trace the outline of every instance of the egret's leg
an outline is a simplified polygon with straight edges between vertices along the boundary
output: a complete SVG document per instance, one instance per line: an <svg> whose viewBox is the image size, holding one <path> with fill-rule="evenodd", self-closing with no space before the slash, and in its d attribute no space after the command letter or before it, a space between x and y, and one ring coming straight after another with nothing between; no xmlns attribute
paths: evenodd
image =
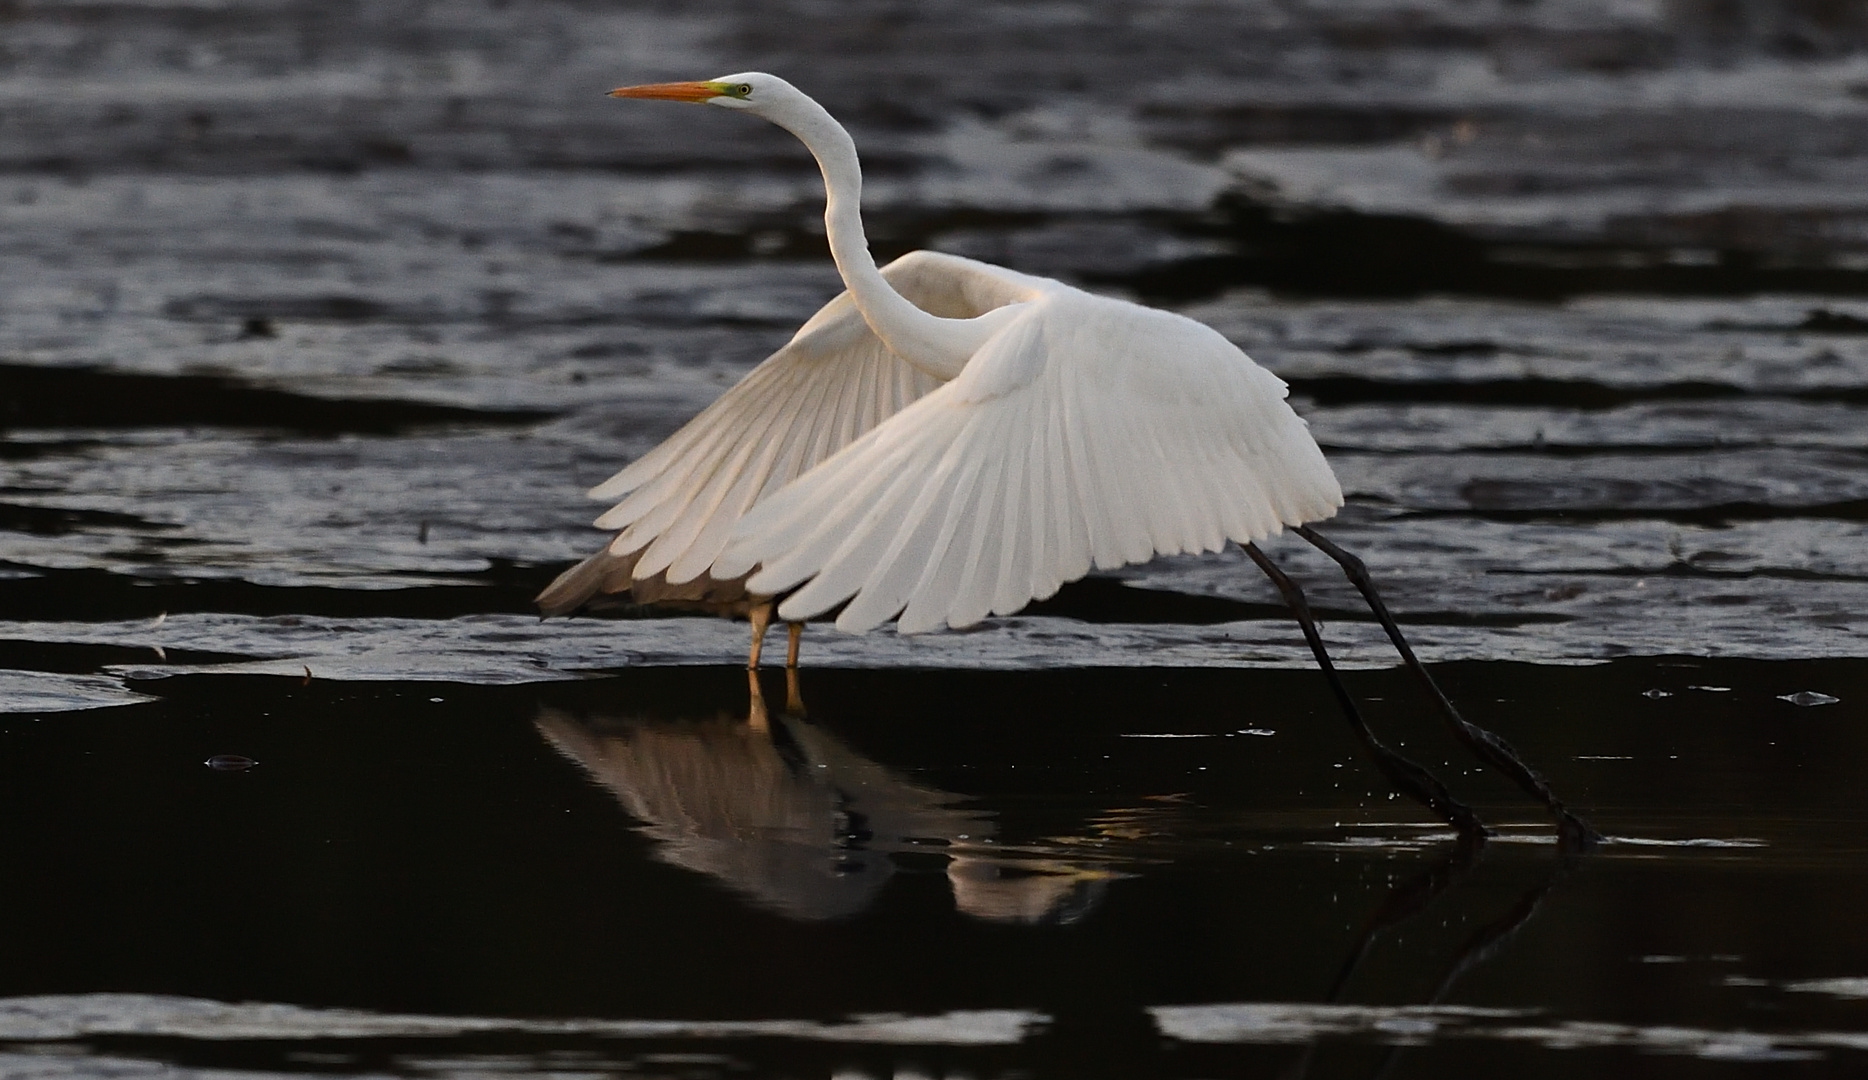
<svg viewBox="0 0 1868 1080"><path fill-rule="evenodd" d="M787 692L786 709L786 714L795 717L803 717L807 714L801 695L798 669L794 666L786 668L786 688Z"/></svg>
<svg viewBox="0 0 1868 1080"><path fill-rule="evenodd" d="M1363 719L1353 699L1330 660L1301 589L1252 543L1242 547L1278 589L1297 621L1356 736L1391 783L1447 820L1465 837L1483 838L1488 832L1471 809L1454 797L1437 778L1420 766L1401 756L1376 738Z"/></svg>
<svg viewBox="0 0 1868 1080"><path fill-rule="evenodd" d="M747 613L751 625L752 637L748 669L756 669L759 665L762 653L763 643L773 612L773 602L769 600L753 604Z"/></svg>
<svg viewBox="0 0 1868 1080"><path fill-rule="evenodd" d="M1293 531L1338 563L1369 605L1407 667L1422 684L1436 704L1453 735L1473 753L1545 804L1559 821L1561 838L1566 842L1588 846L1600 841L1602 836L1564 805L1541 775L1527 764L1499 735L1465 720L1416 656L1384 604L1363 562L1307 526L1293 527Z"/></svg>
<svg viewBox="0 0 1868 1080"><path fill-rule="evenodd" d="M767 732L770 728L768 712L763 696L756 668L749 666L748 670L749 690L749 702L747 722L749 729L758 732Z"/></svg>
<svg viewBox="0 0 1868 1080"><path fill-rule="evenodd" d="M794 670L798 667L799 650L805 623L795 621L787 623L788 635L786 668Z"/></svg>

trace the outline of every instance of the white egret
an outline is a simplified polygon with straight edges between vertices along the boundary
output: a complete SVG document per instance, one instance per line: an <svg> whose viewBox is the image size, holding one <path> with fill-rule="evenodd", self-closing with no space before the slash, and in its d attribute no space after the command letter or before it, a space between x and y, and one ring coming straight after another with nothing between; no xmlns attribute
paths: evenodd
<svg viewBox="0 0 1868 1080"><path fill-rule="evenodd" d="M970 626L991 614L1010 614L1091 571L1238 543L1269 574L1294 611L1359 738L1391 780L1473 837L1484 828L1432 775L1388 749L1371 734L1330 662L1298 588L1253 543L1289 526L1339 562L1366 596L1410 668L1431 686L1358 561L1306 527L1342 506L1341 488L1306 425L1286 403L1286 385L1209 327L1187 318L951 255L915 251L879 270L868 249L859 212L861 172L852 138L819 104L779 77L747 72L712 80L620 87L611 96L711 104L754 114L794 133L818 160L827 189L826 238L847 290L818 311L790 341L674 435L589 493L617 503L595 523L618 532L603 550L559 576L537 599L545 615L569 612L598 594L628 591L638 602L687 604L751 617L755 667L772 610L791 624L787 664L795 667L800 623L838 608L836 627L859 634L894 618L901 633ZM1435 687L1433 695L1459 738L1538 797L1578 836L1592 835L1497 737L1465 722Z"/></svg>

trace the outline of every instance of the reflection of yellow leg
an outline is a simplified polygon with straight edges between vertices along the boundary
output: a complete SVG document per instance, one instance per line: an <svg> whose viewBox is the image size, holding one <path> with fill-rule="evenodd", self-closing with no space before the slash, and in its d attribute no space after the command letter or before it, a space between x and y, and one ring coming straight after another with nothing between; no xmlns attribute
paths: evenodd
<svg viewBox="0 0 1868 1080"><path fill-rule="evenodd" d="M757 671L749 666L748 671L749 688L748 727L754 731L765 732L769 730L768 712L763 696Z"/></svg>
<svg viewBox="0 0 1868 1080"><path fill-rule="evenodd" d="M788 622L788 640L786 666L790 669L797 669L801 637L804 627L803 622Z"/></svg>
<svg viewBox="0 0 1868 1080"><path fill-rule="evenodd" d="M805 708L801 697L798 669L794 666L786 668L786 686L787 692L786 711L787 715L801 718L805 716Z"/></svg>
<svg viewBox="0 0 1868 1080"><path fill-rule="evenodd" d="M748 613L752 634L752 638L748 669L756 669L760 662L764 638L771 619L773 606L769 600L752 605Z"/></svg>

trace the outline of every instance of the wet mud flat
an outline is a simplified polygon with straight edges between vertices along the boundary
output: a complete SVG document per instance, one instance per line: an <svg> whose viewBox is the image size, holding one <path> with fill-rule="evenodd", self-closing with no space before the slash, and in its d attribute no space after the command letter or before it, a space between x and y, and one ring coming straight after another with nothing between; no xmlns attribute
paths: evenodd
<svg viewBox="0 0 1868 1080"><path fill-rule="evenodd" d="M10 884L0 895L0 1071L8 1075L1435 1075L1853 1075L1868 1049L1861 746L1868 659L1868 27L1846 3L911 4L861 12L803 4L212 4L43 1L0 6L0 845ZM747 687L744 625L627 609L539 624L528 598L600 539L582 492L676 428L835 294L815 170L787 136L734 116L606 101L610 85L743 68L788 75L849 123L867 162L866 207L878 255L931 246L1174 308L1212 324L1281 377L1337 469L1350 503L1323 531L1365 557L1421 654L1472 718L1500 730L1613 839L1596 854L1565 860L1532 808L1455 756L1336 568L1288 538L1265 545L1303 583L1373 722L1476 802L1502 835L1476 856L1386 788L1358 755L1277 596L1238 550L1111 571L962 634L806 635L800 716L777 670Z"/></svg>

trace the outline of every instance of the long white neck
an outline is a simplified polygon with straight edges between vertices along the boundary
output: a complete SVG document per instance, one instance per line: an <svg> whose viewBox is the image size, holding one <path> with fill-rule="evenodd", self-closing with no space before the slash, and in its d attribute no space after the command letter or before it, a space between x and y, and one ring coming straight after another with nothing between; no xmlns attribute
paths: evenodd
<svg viewBox="0 0 1868 1080"><path fill-rule="evenodd" d="M868 325L894 353L942 380L953 378L990 335L990 326L980 320L940 318L922 310L895 291L879 271L867 245L860 213L861 171L854 143L846 130L815 102L801 94L773 121L796 135L815 156L825 180L827 199L825 217L827 237L838 271Z"/></svg>

